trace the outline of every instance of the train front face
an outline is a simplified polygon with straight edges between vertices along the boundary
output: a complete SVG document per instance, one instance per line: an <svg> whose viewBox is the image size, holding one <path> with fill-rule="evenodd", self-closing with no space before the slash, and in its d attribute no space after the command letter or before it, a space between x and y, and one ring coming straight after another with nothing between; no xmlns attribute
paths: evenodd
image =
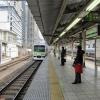
<svg viewBox="0 0 100 100"><path fill-rule="evenodd" d="M34 53L33 51L34 60L43 60L45 58L46 54L45 45L34 45Z"/></svg>

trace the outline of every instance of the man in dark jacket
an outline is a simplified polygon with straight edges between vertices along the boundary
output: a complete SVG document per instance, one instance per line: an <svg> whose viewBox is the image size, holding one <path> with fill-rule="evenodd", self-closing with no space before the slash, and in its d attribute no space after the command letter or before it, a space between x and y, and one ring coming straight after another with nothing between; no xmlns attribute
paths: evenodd
<svg viewBox="0 0 100 100"><path fill-rule="evenodd" d="M73 64L73 66L75 69L75 80L72 84L82 83L81 82L81 76L83 63L83 54L85 53L82 49L80 45L78 46L77 47L77 54Z"/></svg>
<svg viewBox="0 0 100 100"><path fill-rule="evenodd" d="M64 47L62 47L61 56L61 65L63 66L65 64L66 58L65 60L66 53L66 49L65 51Z"/></svg>

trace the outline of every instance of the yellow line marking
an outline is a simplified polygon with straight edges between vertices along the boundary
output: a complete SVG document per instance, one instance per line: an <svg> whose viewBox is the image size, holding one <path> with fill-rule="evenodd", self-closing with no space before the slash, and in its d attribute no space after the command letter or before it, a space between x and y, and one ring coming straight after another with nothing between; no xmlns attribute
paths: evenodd
<svg viewBox="0 0 100 100"><path fill-rule="evenodd" d="M50 57L49 59L48 65L49 67L49 78L50 82L51 96L51 100L64 100L64 97L59 84L56 72L55 73L55 68L53 63Z"/></svg>

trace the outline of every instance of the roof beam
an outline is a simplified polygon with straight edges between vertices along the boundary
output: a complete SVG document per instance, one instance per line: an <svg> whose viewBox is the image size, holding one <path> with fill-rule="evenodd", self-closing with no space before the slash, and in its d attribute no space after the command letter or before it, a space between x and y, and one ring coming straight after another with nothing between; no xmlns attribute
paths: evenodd
<svg viewBox="0 0 100 100"><path fill-rule="evenodd" d="M88 2L86 1L80 1L82 2L77 2L67 5L67 6L64 13L66 14L71 13L75 13L79 11L81 11L79 10L83 8L83 6Z"/></svg>
<svg viewBox="0 0 100 100"><path fill-rule="evenodd" d="M82 7L82 5L77 5L77 3L73 4L67 5L66 10L65 8L64 14L73 13L75 13L79 11Z"/></svg>
<svg viewBox="0 0 100 100"><path fill-rule="evenodd" d="M58 17L56 21L56 23L54 27L53 34L54 34L57 27L58 26L64 12L66 8L67 4L67 0L64 0L62 6ZM84 5L90 0L88 0L84 2L83 1L78 3L77 2L77 6L80 5L79 8L80 6L82 10L83 6ZM53 35L50 42L52 43ZM73 6L76 6L76 3L75 5L74 3ZM80 10L80 8L77 9ZM70 5L71 6L72 6L72 4ZM82 5L82 6L81 7L81 5ZM71 8L72 8L73 7L71 7ZM76 7L76 8L77 8L78 7ZM63 9L63 10L62 11L62 9ZM72 12L72 11L71 10L71 12ZM74 12L75 12L75 11L74 10Z"/></svg>
<svg viewBox="0 0 100 100"><path fill-rule="evenodd" d="M53 43L57 42L59 39L60 38L64 35L70 30L77 24L82 20L82 17L83 19L86 15L90 14L88 13L90 12L96 7L100 4L100 0L96 1L98 0L92 0L94 1L90 1L87 5L87 7L86 5L84 9L83 7L83 9L75 18L69 25L68 27L67 25L63 32L59 35L60 36L56 38Z"/></svg>
<svg viewBox="0 0 100 100"><path fill-rule="evenodd" d="M95 24L96 23L90 22L86 23L84 23L79 27L81 28L77 28L72 31L69 32L69 36L75 35L76 34L84 30L85 29L87 29ZM64 37L66 37L65 35Z"/></svg>
<svg viewBox="0 0 100 100"><path fill-rule="evenodd" d="M65 24L59 24L57 28L64 27L67 25Z"/></svg>
<svg viewBox="0 0 100 100"><path fill-rule="evenodd" d="M54 34L56 29L59 23L66 8L66 5L67 5L67 0L63 0L63 2L52 33ZM50 41L52 41L52 36ZM53 35L52 35L53 36Z"/></svg>
<svg viewBox="0 0 100 100"><path fill-rule="evenodd" d="M44 36L51 37L53 35L51 34L43 34ZM58 35L59 34L54 34L54 37L57 37Z"/></svg>
<svg viewBox="0 0 100 100"><path fill-rule="evenodd" d="M64 14L75 13L79 11L79 8L72 8L74 9L67 8L65 12L64 13Z"/></svg>
<svg viewBox="0 0 100 100"><path fill-rule="evenodd" d="M40 4L39 0L37 0L37 5L39 10L41 21L43 28L45 34L45 30L42 17L40 6Z"/></svg>

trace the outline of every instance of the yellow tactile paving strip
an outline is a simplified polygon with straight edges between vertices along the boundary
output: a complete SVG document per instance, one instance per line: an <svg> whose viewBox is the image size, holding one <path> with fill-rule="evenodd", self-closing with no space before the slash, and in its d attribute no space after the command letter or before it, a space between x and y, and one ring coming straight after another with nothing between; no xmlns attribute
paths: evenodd
<svg viewBox="0 0 100 100"><path fill-rule="evenodd" d="M49 60L48 64L49 68L49 78L50 82L51 96L51 100L64 100L64 96L63 95L58 81L57 74L56 74L54 65L52 60L50 56L49 59L47 60Z"/></svg>

